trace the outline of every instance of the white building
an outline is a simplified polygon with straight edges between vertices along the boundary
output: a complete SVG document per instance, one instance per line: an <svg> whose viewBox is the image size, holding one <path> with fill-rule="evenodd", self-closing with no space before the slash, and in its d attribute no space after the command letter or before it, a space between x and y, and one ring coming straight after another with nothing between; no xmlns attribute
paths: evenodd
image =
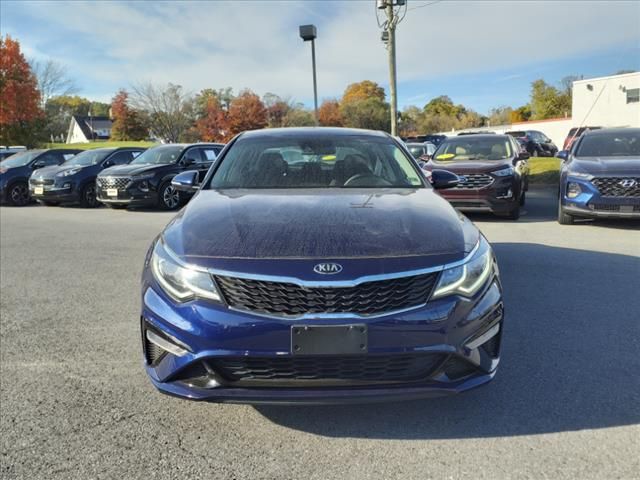
<svg viewBox="0 0 640 480"><path fill-rule="evenodd" d="M553 141L556 146L561 149L565 139L571 128L584 126L611 127L640 127L640 72L580 80L573 82L572 93L572 116L567 118L550 119L544 120L466 129L470 131L491 131L497 133L503 133L516 130L534 130L542 132ZM450 132L442 132L447 135L454 135L465 130Z"/></svg>
<svg viewBox="0 0 640 480"><path fill-rule="evenodd" d="M112 122L108 117L89 117L74 115L71 119L66 141L67 144L74 143L87 143L93 140L108 140L111 134Z"/></svg>
<svg viewBox="0 0 640 480"><path fill-rule="evenodd" d="M610 127L640 127L640 72L581 80L573 82L572 120L575 125Z"/></svg>

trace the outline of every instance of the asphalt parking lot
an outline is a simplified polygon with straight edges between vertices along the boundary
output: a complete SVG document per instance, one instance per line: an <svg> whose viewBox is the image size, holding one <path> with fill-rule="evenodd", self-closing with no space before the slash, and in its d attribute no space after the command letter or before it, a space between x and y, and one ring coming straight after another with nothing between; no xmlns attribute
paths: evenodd
<svg viewBox="0 0 640 480"><path fill-rule="evenodd" d="M479 214L471 217L493 244L498 256L505 289L507 320L501 369L492 384L456 397L398 403L332 407L260 407L195 403L164 396L154 390L143 372L138 335L139 276L148 244L169 220L173 213L33 207L0 209L1 358L0 363L0 441L2 478L128 478L489 478L639 478L640 459L640 222L598 222L564 227L556 224L554 190L531 190L525 214L517 223Z"/></svg>

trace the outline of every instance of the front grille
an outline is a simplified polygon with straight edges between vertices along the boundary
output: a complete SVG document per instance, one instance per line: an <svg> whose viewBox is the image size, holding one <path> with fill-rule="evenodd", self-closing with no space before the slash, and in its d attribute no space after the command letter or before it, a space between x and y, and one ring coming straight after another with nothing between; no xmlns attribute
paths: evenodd
<svg viewBox="0 0 640 480"><path fill-rule="evenodd" d="M425 379L447 359L445 354L398 354L396 355L304 356L272 357L228 357L212 360L207 362L214 370L228 381L273 384L291 382L313 382L325 384L336 383L362 383L405 382Z"/></svg>
<svg viewBox="0 0 640 480"><path fill-rule="evenodd" d="M456 185L453 189L479 189L487 187L493 183L494 179L490 175L484 174L460 174L461 182Z"/></svg>
<svg viewBox="0 0 640 480"><path fill-rule="evenodd" d="M325 313L348 313L364 315L371 315L400 310L424 304L428 300L439 273L430 273L421 275L378 281L366 282L353 287L304 287L290 283L252 280L221 276L216 277L217 282L227 303L233 308L259 313L280 316L299 316L304 314Z"/></svg>
<svg viewBox="0 0 640 480"><path fill-rule="evenodd" d="M55 182L54 179L46 179L30 178L29 183L31 184L29 185L47 186L54 185Z"/></svg>
<svg viewBox="0 0 640 480"><path fill-rule="evenodd" d="M598 190L603 197L631 197L640 198L640 177L596 177L591 182ZM621 184L626 182L631 185L624 186Z"/></svg>
<svg viewBox="0 0 640 480"><path fill-rule="evenodd" d="M620 212L620 211L637 213L640 212L640 205L628 205L606 204L590 204L591 209L595 211Z"/></svg>
<svg viewBox="0 0 640 480"><path fill-rule="evenodd" d="M103 177L97 177L97 186L100 188L108 188L125 189L130 182L130 177L118 177L107 176Z"/></svg>

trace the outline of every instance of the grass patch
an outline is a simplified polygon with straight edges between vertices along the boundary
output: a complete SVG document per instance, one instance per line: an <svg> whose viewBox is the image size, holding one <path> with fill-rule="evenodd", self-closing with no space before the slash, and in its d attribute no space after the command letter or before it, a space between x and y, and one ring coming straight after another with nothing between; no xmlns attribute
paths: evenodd
<svg viewBox="0 0 640 480"><path fill-rule="evenodd" d="M561 162L561 159L553 157L536 157L529 159L529 169L530 167L529 182L532 184L559 184L559 171Z"/></svg>
<svg viewBox="0 0 640 480"><path fill-rule="evenodd" d="M47 143L44 148L70 148L87 150L91 149L100 148L135 147L150 147L157 144L153 142L141 141L94 141L96 142L84 143L76 143L72 144L60 143Z"/></svg>

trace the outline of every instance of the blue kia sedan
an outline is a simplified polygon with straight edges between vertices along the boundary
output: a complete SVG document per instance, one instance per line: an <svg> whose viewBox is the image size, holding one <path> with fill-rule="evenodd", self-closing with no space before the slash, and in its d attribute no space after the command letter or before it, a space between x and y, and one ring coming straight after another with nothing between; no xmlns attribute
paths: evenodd
<svg viewBox="0 0 640 480"><path fill-rule="evenodd" d="M640 219L640 128L616 128L586 131L574 143L570 151L562 151L557 155L564 160L561 167L558 209L558 222L565 225L574 223L575 218L617 218Z"/></svg>
<svg viewBox="0 0 640 480"><path fill-rule="evenodd" d="M433 170L430 184L404 145L385 133L338 128L293 128L244 132L225 148L200 185L197 171L186 171L173 178L174 187L196 193L191 201L152 243L145 260L142 281L141 338L146 371L154 385L162 392L184 398L222 402L312 404L396 400L459 393L492 380L499 362L503 317L502 289L492 248L477 228L433 189L453 187L459 178L445 170Z"/></svg>

